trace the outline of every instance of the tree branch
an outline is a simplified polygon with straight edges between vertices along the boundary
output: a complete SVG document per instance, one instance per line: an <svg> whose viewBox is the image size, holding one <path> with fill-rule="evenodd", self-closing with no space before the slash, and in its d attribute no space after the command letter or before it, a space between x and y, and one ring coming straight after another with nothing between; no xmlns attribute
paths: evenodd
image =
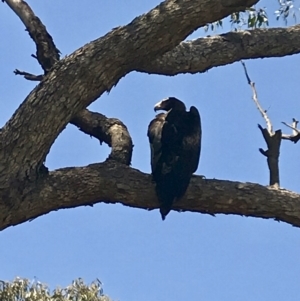
<svg viewBox="0 0 300 301"><path fill-rule="evenodd" d="M17 69L16 68L14 72L16 76L17 75L21 75L25 77L24 78L27 80L36 81L41 81L43 79L43 75L36 75L23 71L21 71Z"/></svg>
<svg viewBox="0 0 300 301"><path fill-rule="evenodd" d="M214 67L227 65L242 60L260 58L277 57L281 57L300 53L300 25L284 28L280 28L258 29L234 32L230 32L225 34L196 39L192 41L182 42L172 50L150 62L137 68L137 71L153 74L174 75L185 73L195 73L204 72Z"/></svg>
<svg viewBox="0 0 300 301"><path fill-rule="evenodd" d="M35 16L29 5L25 1L21 0L4 0L8 5L17 15L21 20L25 26L30 36L36 44L37 48L36 53L36 57L43 69L46 74L59 59L59 55L60 51L56 47L51 36L47 31L46 28L37 16Z"/></svg>
<svg viewBox="0 0 300 301"><path fill-rule="evenodd" d="M241 62L244 69L245 74L247 79L248 84L251 86L252 92L252 98L257 108L266 122L267 128L269 135L274 135L273 130L271 122L266 112L266 110L263 110L258 100L257 93L255 86L255 83L251 81L249 76L244 62Z"/></svg>
<svg viewBox="0 0 300 301"><path fill-rule="evenodd" d="M111 204L120 203L127 206L146 209L155 209L160 207L156 198L154 186L151 180L151 176L129 167L112 161L100 164L94 164L79 168L66 168L51 172L48 176L40 180L33 190L29 190L22 200L15 203L13 207L6 206L0 202L0 229L4 229L10 226L18 224L59 209L87 205L91 205L102 202ZM233 182L217 180L205 180L198 176L194 176L184 198L172 208L177 211L188 211L213 214L233 214L273 219L286 222L294 226L300 227L300 195L286 190L278 190L256 184Z"/></svg>
<svg viewBox="0 0 300 301"><path fill-rule="evenodd" d="M71 121L70 123L76 126L83 132L99 139L100 143L104 142L108 144L112 149L108 159L114 160L118 162L123 164L130 165L132 154L133 144L129 133L126 126L119 120L115 118L109 118L99 113L91 112L86 109L84 109L77 114Z"/></svg>
<svg viewBox="0 0 300 301"><path fill-rule="evenodd" d="M269 184L275 188L279 188L280 186L279 165L279 161L280 149L282 137L282 131L277 129L274 133L270 134L269 130L265 128L264 127L263 129L261 125L258 125L259 128L266 142L268 149L266 150L261 149L263 148L259 148L260 153L267 157L267 161L269 170Z"/></svg>

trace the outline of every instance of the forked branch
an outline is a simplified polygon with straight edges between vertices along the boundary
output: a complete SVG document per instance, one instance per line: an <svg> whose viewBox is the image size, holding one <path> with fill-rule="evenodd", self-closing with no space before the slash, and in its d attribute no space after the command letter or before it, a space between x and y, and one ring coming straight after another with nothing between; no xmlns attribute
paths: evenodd
<svg viewBox="0 0 300 301"><path fill-rule="evenodd" d="M84 109L71 120L70 123L75 125L83 132L99 139L100 143L104 142L108 144L112 149L108 159L115 160L120 163L128 165L130 164L132 155L132 140L126 127L120 120L113 118L108 118L102 114L91 112L86 109ZM51 36L47 31L44 25L25 1L22 0L18 1L6 1L7 3L19 17L25 25L37 48L37 55L35 56L46 73L46 71L50 70L59 59L59 52L54 43ZM43 75L35 75L17 69L13 72L17 75L22 75L25 79L33 81L42 81L44 77Z"/></svg>

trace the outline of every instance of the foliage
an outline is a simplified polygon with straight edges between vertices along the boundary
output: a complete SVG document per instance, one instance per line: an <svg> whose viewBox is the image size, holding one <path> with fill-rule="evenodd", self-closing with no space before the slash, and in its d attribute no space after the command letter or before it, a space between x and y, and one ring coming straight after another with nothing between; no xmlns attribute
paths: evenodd
<svg viewBox="0 0 300 301"><path fill-rule="evenodd" d="M277 20L279 20L280 16L284 21L287 26L287 21L289 17L292 17L296 23L297 19L297 15L299 12L299 7L297 10L294 6L294 1L280 0L278 0L280 5L279 9L275 11L276 19Z"/></svg>
<svg viewBox="0 0 300 301"><path fill-rule="evenodd" d="M269 26L269 22L267 14L265 8L257 8L253 7L248 9L244 12L238 12L234 13L229 17L229 21L234 30L239 30L247 28L251 29L256 28L265 27ZM297 15L299 14L299 8L295 9L294 0L278 0L279 4L279 8L274 12L276 16L276 20L279 20L281 17L284 21L286 25L291 16L296 23L297 19ZM221 19L217 21L206 25L203 30L207 31L209 30L213 31L222 26L223 23Z"/></svg>
<svg viewBox="0 0 300 301"><path fill-rule="evenodd" d="M72 284L63 289L57 288L51 293L47 285L42 283L38 281L31 281L27 279L16 278L13 282L0 281L0 300L3 301L111 301L108 297L103 294L102 283L98 279L90 284L89 286L85 284L81 278L74 280Z"/></svg>
<svg viewBox="0 0 300 301"><path fill-rule="evenodd" d="M241 30L244 28L249 28L251 29L259 27L267 27L269 24L268 17L265 8L261 8L257 9L253 8L249 8L244 12L236 12L232 14L229 18L229 21L234 30ZM208 24L204 27L205 31L208 31L209 29L213 31L217 29L218 27L222 27L222 20L220 20L209 24Z"/></svg>
<svg viewBox="0 0 300 301"><path fill-rule="evenodd" d="M240 12L234 13L231 15L230 22L232 26L236 26L235 29L240 29L245 26L251 29L256 28L265 27L269 25L267 13L266 14L265 8L261 8L257 9L253 8L249 8L246 12Z"/></svg>

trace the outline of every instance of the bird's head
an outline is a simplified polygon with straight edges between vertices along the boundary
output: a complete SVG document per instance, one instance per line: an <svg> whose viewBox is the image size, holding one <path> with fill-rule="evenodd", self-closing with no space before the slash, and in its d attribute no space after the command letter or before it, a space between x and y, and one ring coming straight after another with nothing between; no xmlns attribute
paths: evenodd
<svg viewBox="0 0 300 301"><path fill-rule="evenodd" d="M178 99L174 97L169 97L167 98L162 100L154 106L154 111L162 110L167 111L171 110L171 109L183 111L184 110L185 112L186 108L183 102Z"/></svg>

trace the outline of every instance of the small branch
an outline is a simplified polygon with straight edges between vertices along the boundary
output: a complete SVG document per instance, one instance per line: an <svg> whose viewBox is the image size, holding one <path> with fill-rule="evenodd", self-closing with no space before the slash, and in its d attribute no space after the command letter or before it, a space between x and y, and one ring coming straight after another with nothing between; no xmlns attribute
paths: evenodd
<svg viewBox="0 0 300 301"><path fill-rule="evenodd" d="M39 63L43 69L46 74L59 59L60 51L56 47L51 36L47 31L46 28L39 18L36 16L30 7L25 1L21 0L4 0L7 4L17 15L21 20L25 26L30 36L36 44L36 57Z"/></svg>
<svg viewBox="0 0 300 301"><path fill-rule="evenodd" d="M115 118L108 118L102 114L89 111L86 109L84 109L74 118L69 122L78 127L81 131L94 137L99 139L100 143L104 142L108 144L112 149L108 159L114 160L118 162L123 164L130 165L131 161L133 145L132 140L126 126L119 120Z"/></svg>
<svg viewBox="0 0 300 301"><path fill-rule="evenodd" d="M297 126L299 122L299 121L294 118L291 120L293 121L292 126L293 130L293 134L296 135L300 133L300 132L297 128Z"/></svg>
<svg viewBox="0 0 300 301"><path fill-rule="evenodd" d="M270 120L267 115L265 109L264 111L258 101L257 92L255 87L255 83L251 81L249 76L244 62L242 60L241 62L243 66L246 77L249 85L251 86L253 94L253 97L252 97L259 111L266 122L268 131L271 136L273 133L272 125Z"/></svg>
<svg viewBox="0 0 300 301"><path fill-rule="evenodd" d="M43 79L43 75L34 75L24 71L21 71L17 69L14 71L15 75L20 75L24 76L25 79L32 81L41 81Z"/></svg>
<svg viewBox="0 0 300 301"><path fill-rule="evenodd" d="M282 122L282 123L293 130L292 135L283 134L282 137L282 139L289 140L295 143L297 143L300 139L300 130L297 129L297 127L298 123L300 122L293 118L293 122L292 125L286 124L288 123Z"/></svg>
<svg viewBox="0 0 300 301"><path fill-rule="evenodd" d="M292 129L293 129L293 136L295 133L295 131L297 135L299 132L297 128L296 128L292 125L287 124L286 122L282 122L282 124L283 124Z"/></svg>

